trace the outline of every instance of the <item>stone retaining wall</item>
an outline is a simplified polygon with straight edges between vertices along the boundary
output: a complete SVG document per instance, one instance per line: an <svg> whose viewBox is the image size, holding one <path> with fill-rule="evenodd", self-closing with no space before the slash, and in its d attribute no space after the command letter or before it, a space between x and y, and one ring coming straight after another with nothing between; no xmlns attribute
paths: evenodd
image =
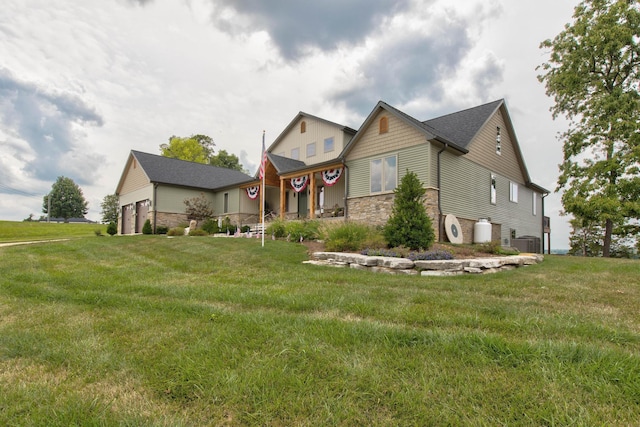
<svg viewBox="0 0 640 427"><path fill-rule="evenodd" d="M486 274L515 269L519 267L541 263L544 258L541 254L524 254L513 256L493 257L470 259L422 261L414 261L404 258L373 256L336 252L315 252L312 256L312 260L304 262L310 264L352 268L392 274L401 274L431 276L446 276L468 274Z"/></svg>

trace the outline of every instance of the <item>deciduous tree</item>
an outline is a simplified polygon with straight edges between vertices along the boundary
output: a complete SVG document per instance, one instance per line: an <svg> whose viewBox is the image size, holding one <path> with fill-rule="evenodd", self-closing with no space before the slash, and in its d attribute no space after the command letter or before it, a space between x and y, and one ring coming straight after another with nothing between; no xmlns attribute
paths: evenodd
<svg viewBox="0 0 640 427"><path fill-rule="evenodd" d="M52 186L52 189L49 194L43 197L43 212L48 214L52 217L64 218L65 222L70 218L84 218L88 210L88 203L85 199L81 188L75 184L74 180L60 175Z"/></svg>
<svg viewBox="0 0 640 427"><path fill-rule="evenodd" d="M600 222L604 228L603 255L609 256L614 225L627 223L640 217L640 96L638 90L640 74L640 7L638 1L622 0L584 0L575 8L574 21L552 40L543 41L541 48L550 50L550 59L539 67L543 72L538 79L546 85L546 93L556 101L552 111L554 118L564 114L569 120L569 129L561 135L564 156L556 191L564 190L562 200L565 212L588 222Z"/></svg>
<svg viewBox="0 0 640 427"><path fill-rule="evenodd" d="M168 144L160 144L161 156L200 163L208 164L213 153L214 144L212 139L205 135L198 134L186 138L175 136L170 137Z"/></svg>
<svg viewBox="0 0 640 427"><path fill-rule="evenodd" d="M245 172L245 171L239 159L235 154L231 154L224 150L219 150L217 154L211 156L210 160L210 164L213 166L221 167L235 170Z"/></svg>
<svg viewBox="0 0 640 427"><path fill-rule="evenodd" d="M109 194L104 197L101 206L102 222L107 224L112 223L117 223L118 217L118 196L115 194Z"/></svg>

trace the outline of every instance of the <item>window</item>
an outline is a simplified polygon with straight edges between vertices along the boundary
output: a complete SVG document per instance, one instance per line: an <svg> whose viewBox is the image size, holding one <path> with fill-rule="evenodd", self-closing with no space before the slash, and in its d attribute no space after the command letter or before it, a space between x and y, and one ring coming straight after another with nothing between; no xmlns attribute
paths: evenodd
<svg viewBox="0 0 640 427"><path fill-rule="evenodd" d="M497 155L501 155L501 131L500 127L497 127L496 138L496 153Z"/></svg>
<svg viewBox="0 0 640 427"><path fill-rule="evenodd" d="M293 148L291 151L291 159L299 160L300 155L299 152L299 148Z"/></svg>
<svg viewBox="0 0 640 427"><path fill-rule="evenodd" d="M397 185L397 156L390 156L384 158L371 160L370 165L370 192L373 193L386 192L393 191Z"/></svg>
<svg viewBox="0 0 640 427"><path fill-rule="evenodd" d="M381 117L379 123L379 132L380 134L387 133L389 129L388 120L389 119L385 116L383 117Z"/></svg>
<svg viewBox="0 0 640 427"><path fill-rule="evenodd" d="M308 157L312 157L316 155L316 143L314 142L306 145L306 156Z"/></svg>
<svg viewBox="0 0 640 427"><path fill-rule="evenodd" d="M496 180L496 176L495 174L491 174L490 189L490 202L495 205L497 202Z"/></svg>
<svg viewBox="0 0 640 427"><path fill-rule="evenodd" d="M306 122L304 121L303 120L300 124L300 133L305 133L306 131Z"/></svg>
<svg viewBox="0 0 640 427"><path fill-rule="evenodd" d="M516 203L518 202L518 184L513 182L510 182L510 201Z"/></svg>
<svg viewBox="0 0 640 427"><path fill-rule="evenodd" d="M223 213L227 213L229 210L229 193L224 193L223 212Z"/></svg>
<svg viewBox="0 0 640 427"><path fill-rule="evenodd" d="M537 197L536 192L532 192L532 213L534 216L537 215Z"/></svg>
<svg viewBox="0 0 640 427"><path fill-rule="evenodd" d="M330 152L334 150L334 137L332 137L324 139L324 151L325 153Z"/></svg>

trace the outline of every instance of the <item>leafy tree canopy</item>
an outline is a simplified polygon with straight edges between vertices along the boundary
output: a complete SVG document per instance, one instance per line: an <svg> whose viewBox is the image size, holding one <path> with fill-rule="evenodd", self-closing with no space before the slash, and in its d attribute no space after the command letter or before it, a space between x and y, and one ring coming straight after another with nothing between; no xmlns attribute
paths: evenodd
<svg viewBox="0 0 640 427"><path fill-rule="evenodd" d="M84 218L88 210L88 203L85 199L81 190L72 179L60 175L52 186L51 192L43 197L43 212L48 214L52 217L64 218L65 222L70 218Z"/></svg>
<svg viewBox="0 0 640 427"><path fill-rule="evenodd" d="M591 222L600 221L604 227L603 256L609 256L614 225L632 222L640 217L640 96L638 90L640 79L640 7L638 1L620 0L584 0L575 8L573 24L567 24L564 30L553 39L542 42L541 48L550 50L550 59L539 67L543 72L538 78L546 87L546 93L554 98L555 104L551 110L555 118L562 114L569 119L569 129L561 135L564 156L556 191L564 190L562 197L564 211L582 220Z"/></svg>
<svg viewBox="0 0 640 427"><path fill-rule="evenodd" d="M235 154L231 154L224 150L219 150L216 155L211 156L210 160L210 164L213 166L221 167L235 170L243 172L246 172L241 163L239 159Z"/></svg>
<svg viewBox="0 0 640 427"><path fill-rule="evenodd" d="M107 224L112 223L117 223L118 217L118 196L115 194L109 194L111 195L106 195L101 203L102 222Z"/></svg>
<svg viewBox="0 0 640 427"><path fill-rule="evenodd" d="M205 164L209 163L215 145L212 139L205 135L198 134L186 138L175 136L170 137L168 144L160 144L160 150L162 156Z"/></svg>

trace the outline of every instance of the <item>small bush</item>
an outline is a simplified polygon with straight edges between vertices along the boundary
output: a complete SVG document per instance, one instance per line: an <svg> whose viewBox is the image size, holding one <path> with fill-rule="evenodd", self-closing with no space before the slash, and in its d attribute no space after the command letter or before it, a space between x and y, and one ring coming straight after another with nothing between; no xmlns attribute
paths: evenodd
<svg viewBox="0 0 640 427"><path fill-rule="evenodd" d="M95 229L94 232L96 236L99 236L97 237L103 236L101 229Z"/></svg>
<svg viewBox="0 0 640 427"><path fill-rule="evenodd" d="M252 228L248 225L245 225L241 227L241 231L242 233L246 233L250 231L251 229Z"/></svg>
<svg viewBox="0 0 640 427"><path fill-rule="evenodd" d="M149 219L147 219L144 224L142 229L142 233L148 235L148 234L152 234L152 229L151 224Z"/></svg>
<svg viewBox="0 0 640 427"><path fill-rule="evenodd" d="M117 226L115 222L110 222L107 227L107 233L112 236L116 234L117 234Z"/></svg>
<svg viewBox="0 0 640 427"><path fill-rule="evenodd" d="M320 234L320 225L318 221L308 220L302 221L290 221L285 224L285 232L288 237L293 241L310 240L316 239Z"/></svg>
<svg viewBox="0 0 640 427"><path fill-rule="evenodd" d="M158 225L157 227L156 225L156 234L167 234L169 230L167 226L162 225Z"/></svg>
<svg viewBox="0 0 640 427"><path fill-rule="evenodd" d="M498 255L514 255L520 253L517 249L510 248L506 248L501 246L500 241L496 240L490 242L479 244L477 246L477 250L481 252L493 254Z"/></svg>
<svg viewBox="0 0 640 427"><path fill-rule="evenodd" d="M189 236L208 236L208 234L205 230L199 229L194 229L189 231Z"/></svg>
<svg viewBox="0 0 640 427"><path fill-rule="evenodd" d="M210 219L205 220L200 228L209 234L215 234L219 232L219 230L218 221L210 218Z"/></svg>
<svg viewBox="0 0 640 427"><path fill-rule="evenodd" d="M286 229L285 221L280 219L276 219L269 224L266 228L266 235L272 235L277 238L283 238L287 236Z"/></svg>
<svg viewBox="0 0 640 427"><path fill-rule="evenodd" d="M372 248L377 247L384 247L386 243L379 229L367 225L362 223L352 222L346 222L339 225L327 228L327 236L325 244L326 249L330 251L359 251L366 247Z"/></svg>
<svg viewBox="0 0 640 427"><path fill-rule="evenodd" d="M185 227L175 227L170 229L169 229L167 233L168 236L182 236L184 235Z"/></svg>

